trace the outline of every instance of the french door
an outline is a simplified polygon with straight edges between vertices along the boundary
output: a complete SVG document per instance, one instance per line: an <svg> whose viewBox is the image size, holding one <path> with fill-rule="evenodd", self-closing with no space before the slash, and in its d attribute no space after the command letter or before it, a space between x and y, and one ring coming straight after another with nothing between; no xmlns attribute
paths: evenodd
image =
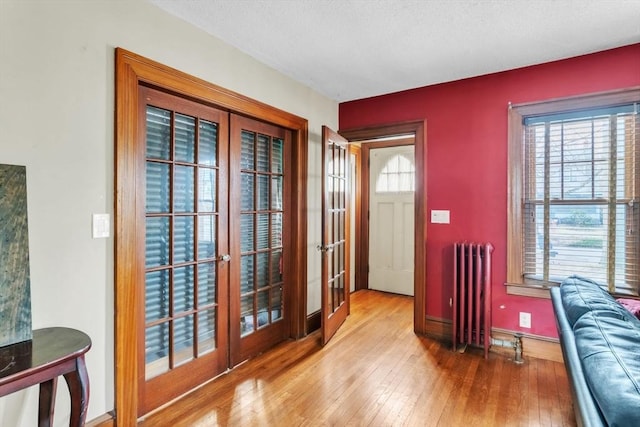
<svg viewBox="0 0 640 427"><path fill-rule="evenodd" d="M138 153L145 172L144 190L138 195L143 207L144 226L140 232L140 246L144 248L144 296L141 300L144 316L137 326L142 330L138 344L139 417L289 336L287 297L288 267L284 261L289 252L289 213L290 180L286 165L290 158L291 136L289 131L146 87L140 87L139 100L140 133Z"/></svg>
<svg viewBox="0 0 640 427"><path fill-rule="evenodd" d="M320 248L322 255L322 300L321 304L322 344L326 344L344 322L349 313L349 295L350 291L349 280L349 232L349 171L350 167L349 158L348 141L330 128L323 126L322 131L323 140L322 153L322 165L323 171L322 190L323 194L322 209L322 216L323 242Z"/></svg>
<svg viewBox="0 0 640 427"><path fill-rule="evenodd" d="M232 166L230 207L231 213L231 244L233 259L240 261L231 263L231 280L232 288L230 309L231 367L287 338L289 334L289 314L285 300L288 293L285 285L289 278L287 257L290 245L288 232L291 228L289 216L290 184L286 168L290 161L291 132L281 128L236 115L231 115L231 160Z"/></svg>

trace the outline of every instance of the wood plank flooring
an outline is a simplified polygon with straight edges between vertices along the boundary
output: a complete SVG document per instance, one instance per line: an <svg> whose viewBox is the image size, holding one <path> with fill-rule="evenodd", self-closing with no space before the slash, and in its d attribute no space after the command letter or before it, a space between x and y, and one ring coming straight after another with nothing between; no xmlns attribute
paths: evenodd
<svg viewBox="0 0 640 427"><path fill-rule="evenodd" d="M491 353L489 360L484 360L481 351L473 349L463 354L451 352L450 345L415 335L412 328L413 302L411 298L372 291L359 291L351 296L351 315L326 347L320 347L317 331L302 340L286 342L244 364L142 420L142 427L168 426L465 426L576 426L565 368L559 363L525 357L525 364L518 365L501 355Z"/></svg>

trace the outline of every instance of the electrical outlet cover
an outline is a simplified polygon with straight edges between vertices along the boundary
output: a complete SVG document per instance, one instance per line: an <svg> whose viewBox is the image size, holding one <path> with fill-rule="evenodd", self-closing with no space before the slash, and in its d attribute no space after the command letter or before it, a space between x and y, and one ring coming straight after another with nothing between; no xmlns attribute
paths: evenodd
<svg viewBox="0 0 640 427"><path fill-rule="evenodd" d="M519 315L519 326L523 328L531 328L531 313L524 312L520 312Z"/></svg>

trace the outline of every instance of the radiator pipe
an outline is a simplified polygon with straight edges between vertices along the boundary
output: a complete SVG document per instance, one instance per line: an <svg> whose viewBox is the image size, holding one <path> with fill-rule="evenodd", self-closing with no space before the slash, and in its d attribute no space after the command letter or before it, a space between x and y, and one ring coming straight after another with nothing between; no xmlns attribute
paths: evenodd
<svg viewBox="0 0 640 427"><path fill-rule="evenodd" d="M514 362L517 364L523 364L524 362L522 355L523 350L522 345L522 334L516 332L514 341L515 357Z"/></svg>

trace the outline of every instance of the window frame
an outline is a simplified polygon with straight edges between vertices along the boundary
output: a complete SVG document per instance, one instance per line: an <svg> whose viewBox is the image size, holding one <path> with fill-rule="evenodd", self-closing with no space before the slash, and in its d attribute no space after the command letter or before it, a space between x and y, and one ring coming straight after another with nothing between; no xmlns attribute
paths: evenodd
<svg viewBox="0 0 640 427"><path fill-rule="evenodd" d="M516 104L509 103L508 112L508 164L507 231L507 276L505 285L508 294L545 298L550 298L549 289L558 283L524 278L523 271L523 241L524 237L523 228L523 172L524 166L523 119L529 116L534 116L632 103L640 101L640 86L630 88L570 97L552 99L544 101ZM637 175L636 180L640 179Z"/></svg>

